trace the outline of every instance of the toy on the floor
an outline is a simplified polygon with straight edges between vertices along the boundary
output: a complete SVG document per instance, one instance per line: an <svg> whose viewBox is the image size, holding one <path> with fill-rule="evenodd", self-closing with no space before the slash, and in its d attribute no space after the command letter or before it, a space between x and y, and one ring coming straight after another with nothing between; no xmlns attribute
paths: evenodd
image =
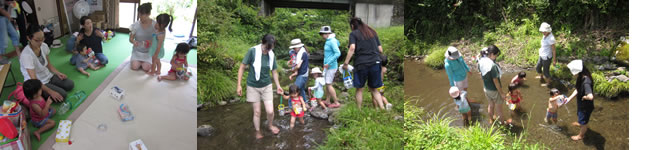
<svg viewBox="0 0 655 150"><path fill-rule="evenodd" d="M76 108L85 100L87 96L85 92L80 90L71 95L66 98L66 102L69 102L71 105L72 103L71 108Z"/></svg>
<svg viewBox="0 0 655 150"><path fill-rule="evenodd" d="M126 121L130 121L134 119L134 116L127 105L128 104L121 104L118 111L120 119L124 122Z"/></svg>
<svg viewBox="0 0 655 150"><path fill-rule="evenodd" d="M125 91L121 88L117 87L119 86L115 86L110 89L110 95L116 99L117 100L121 100L124 95L125 95Z"/></svg>
<svg viewBox="0 0 655 150"><path fill-rule="evenodd" d="M70 111L71 106L70 102L66 101L64 102L63 102L57 110L57 114L62 115L66 114L69 109Z"/></svg>
<svg viewBox="0 0 655 150"><path fill-rule="evenodd" d="M57 142L64 143L68 143L69 141L72 122L71 120L60 120L58 128L56 132L56 136L55 141Z"/></svg>
<svg viewBox="0 0 655 150"><path fill-rule="evenodd" d="M191 72L187 66L183 65L181 66L183 67L180 67L176 68L176 74L178 78L179 79L183 79L183 77L191 78L190 77L192 76Z"/></svg>
<svg viewBox="0 0 655 150"><path fill-rule="evenodd" d="M108 31L103 31L103 35L104 35L103 39L109 41L107 40L111 40L115 35L111 30L106 30Z"/></svg>
<svg viewBox="0 0 655 150"><path fill-rule="evenodd" d="M139 140L134 141L129 144L129 150L148 150L147 148L141 139L137 139Z"/></svg>

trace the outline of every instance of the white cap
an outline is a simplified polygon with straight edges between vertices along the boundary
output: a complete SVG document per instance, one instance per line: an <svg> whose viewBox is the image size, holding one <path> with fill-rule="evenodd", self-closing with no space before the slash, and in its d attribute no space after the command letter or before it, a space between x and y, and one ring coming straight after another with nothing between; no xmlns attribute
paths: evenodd
<svg viewBox="0 0 655 150"><path fill-rule="evenodd" d="M567 66L570 70L573 75L576 75L581 72L583 67L583 63L582 60L578 59L576 60L574 60L570 62Z"/></svg>
<svg viewBox="0 0 655 150"><path fill-rule="evenodd" d="M321 73L322 74L321 70L319 69L321 68L315 67L313 69L312 67L311 74L317 73Z"/></svg>
<svg viewBox="0 0 655 150"><path fill-rule="evenodd" d="M539 30L541 32L550 32L552 31L551 27L548 23L544 22L543 22L540 27Z"/></svg>
<svg viewBox="0 0 655 150"><path fill-rule="evenodd" d="M460 91L459 91L458 87L454 86L452 86L449 91L449 93L452 98L456 98L460 95Z"/></svg>
<svg viewBox="0 0 655 150"><path fill-rule="evenodd" d="M454 46L449 46L445 54L445 56L452 60L457 59L461 56L460 55L457 48L453 47Z"/></svg>
<svg viewBox="0 0 655 150"><path fill-rule="evenodd" d="M302 40L298 39L294 39L292 40L291 41L291 46L289 47L290 49L295 48L301 47L305 45L300 41Z"/></svg>

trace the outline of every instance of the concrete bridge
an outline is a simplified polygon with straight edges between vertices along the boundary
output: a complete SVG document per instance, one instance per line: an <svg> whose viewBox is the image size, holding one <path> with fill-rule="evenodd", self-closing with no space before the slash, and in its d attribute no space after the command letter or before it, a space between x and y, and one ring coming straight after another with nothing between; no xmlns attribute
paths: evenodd
<svg viewBox="0 0 655 150"><path fill-rule="evenodd" d="M349 10L352 16L360 17L366 23L374 27L386 27L398 24L402 24L403 6L403 0L262 0L260 3L260 10L259 14L267 16L272 14L276 8L299 8L322 9Z"/></svg>

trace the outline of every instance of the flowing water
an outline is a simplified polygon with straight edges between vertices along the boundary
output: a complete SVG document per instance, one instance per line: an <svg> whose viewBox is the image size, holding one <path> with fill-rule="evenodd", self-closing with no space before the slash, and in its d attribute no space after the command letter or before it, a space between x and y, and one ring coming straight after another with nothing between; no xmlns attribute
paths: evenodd
<svg viewBox="0 0 655 150"><path fill-rule="evenodd" d="M277 107L280 101L278 95L274 93L274 111L275 115L273 123L280 129L280 133L274 136L268 128L268 122L266 118L266 112L263 105L261 106L260 129L265 137L256 141L252 115L253 117L253 109L252 104L248 103L229 104L224 106L217 106L208 110L198 111L198 125L208 124L213 126L216 130L213 136L207 137L202 137L198 136L198 149L292 149L313 149L322 144L326 135L326 131L330 126L327 120L323 120L311 117L307 111L304 116L305 124L300 124L299 118L296 118L296 123L293 129L289 130L290 118L289 113L282 117L279 116ZM282 85L287 86L291 83L286 75L280 73L280 81ZM282 101L287 106L287 100Z"/></svg>
<svg viewBox="0 0 655 150"><path fill-rule="evenodd" d="M563 106L558 109L558 123L554 125L549 125L543 121L546 113L549 88L540 86L540 79L535 79L536 71L526 71L528 76L520 90L523 97L521 102L522 114L517 117L513 118L514 122L509 131L517 134L527 134L527 141L531 143L541 143L552 149L628 149L629 134L629 101L627 96L621 98L609 100L599 96L594 97L595 109L591 116L589 128L583 141L572 141L569 137L577 134L580 128L570 125L577 120L577 106L575 100ZM451 123L451 126L463 127L462 117L455 108L455 104L448 94L449 87L448 78L444 70L436 70L418 62L412 61L405 61L404 71L405 79L404 83L406 99L411 100L410 104L420 107L431 113L446 113L453 118L458 119ZM484 96L482 82L479 72L475 72L469 78L468 97L476 102L472 103L473 118L483 126L488 127L487 118L487 106L488 102ZM503 91L507 93L507 84L516 73L505 72L501 78ZM569 90L563 85L558 82L552 85L559 89L561 93L569 95ZM503 112L504 118L510 117L508 106L503 105Z"/></svg>

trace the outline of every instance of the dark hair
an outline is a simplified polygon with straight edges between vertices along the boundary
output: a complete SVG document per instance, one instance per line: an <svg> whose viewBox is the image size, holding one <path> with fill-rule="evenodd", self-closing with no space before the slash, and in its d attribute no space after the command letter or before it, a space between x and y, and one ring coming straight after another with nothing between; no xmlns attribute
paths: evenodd
<svg viewBox="0 0 655 150"><path fill-rule="evenodd" d="M289 87L289 94L298 94L300 90L298 86L294 84L291 84Z"/></svg>
<svg viewBox="0 0 655 150"><path fill-rule="evenodd" d="M350 23L352 30L358 30L362 33L363 37L357 37L362 39L367 40L371 38L373 38L378 35L377 34L376 31L364 23L362 22L361 18L357 17L354 17L350 19Z"/></svg>
<svg viewBox="0 0 655 150"><path fill-rule="evenodd" d="M498 48L494 45L490 45L484 49L481 52L480 50L480 55L483 57L488 57L488 54L493 54L497 56L500 55L500 49Z"/></svg>
<svg viewBox="0 0 655 150"><path fill-rule="evenodd" d="M150 14L152 9L152 3L148 2L148 3L141 4L138 8L137 10L139 14Z"/></svg>
<svg viewBox="0 0 655 150"><path fill-rule="evenodd" d="M509 92L510 92L518 88L518 86L516 84L512 83L510 83L508 87Z"/></svg>
<svg viewBox="0 0 655 150"><path fill-rule="evenodd" d="M176 48L175 51L176 55L177 53L182 54L187 54L190 50L190 46L186 43L179 43Z"/></svg>
<svg viewBox="0 0 655 150"><path fill-rule="evenodd" d="M80 42L76 47L78 52L83 52L87 46L84 42Z"/></svg>
<svg viewBox="0 0 655 150"><path fill-rule="evenodd" d="M91 19L91 18L87 16L82 16L80 19L80 25L84 25L86 20L88 19L89 20L94 21L92 20Z"/></svg>
<svg viewBox="0 0 655 150"><path fill-rule="evenodd" d="M263 36L261 41L262 45L265 45L270 49L268 50L273 49L274 44L276 41L275 42L275 38L274 36L270 34L267 34Z"/></svg>
<svg viewBox="0 0 655 150"><path fill-rule="evenodd" d="M160 14L156 17L156 21L158 25L163 25L165 29L166 25L167 26L169 27L169 31L172 32L172 24L173 18L172 16L165 13L161 14Z"/></svg>
<svg viewBox="0 0 655 150"><path fill-rule="evenodd" d="M553 96L557 93L559 93L559 90L555 88L552 88L549 92L550 96Z"/></svg>
<svg viewBox="0 0 655 150"><path fill-rule="evenodd" d="M521 78L524 78L528 75L523 71L522 71L517 75Z"/></svg>
<svg viewBox="0 0 655 150"><path fill-rule="evenodd" d="M37 79L29 79L23 83L23 90L25 97L31 100L34 99L35 96L38 92L41 89L42 85L41 81Z"/></svg>
<svg viewBox="0 0 655 150"><path fill-rule="evenodd" d="M32 39L35 33L41 32L43 30L37 25L30 25L28 29L27 35L29 39Z"/></svg>
<svg viewBox="0 0 655 150"><path fill-rule="evenodd" d="M576 82L576 89L580 92L584 90L584 84L583 86L584 78L582 78L586 76L591 82L591 86L593 89L594 85L594 81L592 77L591 73L587 68L585 65L583 65L582 70L578 75Z"/></svg>

